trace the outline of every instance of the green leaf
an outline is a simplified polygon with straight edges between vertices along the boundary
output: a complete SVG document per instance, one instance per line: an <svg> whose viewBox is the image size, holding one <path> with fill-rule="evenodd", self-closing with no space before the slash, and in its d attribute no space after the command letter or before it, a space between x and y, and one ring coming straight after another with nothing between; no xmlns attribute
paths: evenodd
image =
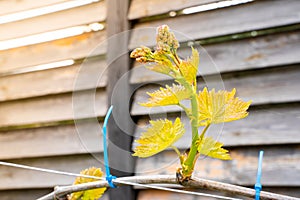
<svg viewBox="0 0 300 200"><path fill-rule="evenodd" d="M193 48L192 49L192 56L188 59L185 61L184 59L181 63L179 67L180 71L182 75L188 83L193 84L197 83L196 82L196 78L198 69L199 59L199 55L198 51Z"/></svg>
<svg viewBox="0 0 300 200"><path fill-rule="evenodd" d="M199 92L198 99L199 120L198 121L199 126L205 126L209 124L213 123L217 124L218 123L228 122L241 119L248 115L247 109L248 109L252 101L245 102L238 98L234 97L236 92L234 88L231 92L221 90L217 92L213 89L212 91L208 92L207 88L204 88L202 92Z"/></svg>
<svg viewBox="0 0 300 200"><path fill-rule="evenodd" d="M150 97L146 103L140 103L140 105L147 107L161 106L172 105L178 105L181 100L188 99L190 96L189 92L186 90L184 86L180 85L173 84L172 88L167 85L166 84L166 88L160 88L160 90L158 90L152 93L147 93Z"/></svg>
<svg viewBox="0 0 300 200"><path fill-rule="evenodd" d="M214 140L212 137L204 137L200 142L198 147L198 151L200 154L214 158L225 160L230 160L231 158L229 154L228 155L228 150L222 148L223 144Z"/></svg>
<svg viewBox="0 0 300 200"><path fill-rule="evenodd" d="M168 65L164 64L156 63L152 63L148 65L147 64L146 68L152 71L160 73L167 75L170 75L171 70L172 72L172 67L171 69Z"/></svg>
<svg viewBox="0 0 300 200"><path fill-rule="evenodd" d="M156 63L152 63L152 64L147 66L146 68L153 71L164 74L168 75L174 78L174 72L178 70L176 66L174 64L173 66L171 55L164 53L166 52L160 51L155 51L153 55L154 61Z"/></svg>
<svg viewBox="0 0 300 200"><path fill-rule="evenodd" d="M170 120L166 119L162 120L150 121L150 123L152 126L148 128L146 132L142 133L141 138L135 141L135 142L139 144L134 150L134 152L133 156L144 157L148 157L158 153L169 147L179 139L183 135L185 131L183 122L182 124L179 117L175 119L174 125Z"/></svg>
<svg viewBox="0 0 300 200"><path fill-rule="evenodd" d="M68 198L68 200L98 200L103 194L106 190L106 188L96 188L98 189L94 189L83 191L72 193ZM91 167L91 168L81 171L80 174L94 176L98 177L102 177L103 173L100 168ZM98 181L98 179L88 178L81 177L77 177L74 182L73 185L74 185L91 182Z"/></svg>

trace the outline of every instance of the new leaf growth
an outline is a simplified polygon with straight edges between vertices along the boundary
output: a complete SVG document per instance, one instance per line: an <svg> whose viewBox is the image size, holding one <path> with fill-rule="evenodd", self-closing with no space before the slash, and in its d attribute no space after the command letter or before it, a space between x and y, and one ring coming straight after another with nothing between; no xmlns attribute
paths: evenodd
<svg viewBox="0 0 300 200"><path fill-rule="evenodd" d="M176 83L171 86L166 85L166 87L152 93L147 93L149 97L148 101L140 104L147 107L176 105L182 108L186 113L190 120L192 131L192 139L190 148L181 154L177 148L172 145L185 133L184 124L178 118L173 122L167 119L161 119L154 121L150 121L151 126L141 135L140 139L136 140L139 145L135 148L133 156L144 157L148 157L158 153L171 146L177 153L180 159L181 167L177 171L178 182L183 183L191 178L196 161L200 154L214 158L225 160L231 159L226 149L222 148L223 144L210 137L205 137L205 133L212 124L228 122L244 118L248 115L247 109L249 108L251 102L245 102L235 96L235 88L231 92L225 91L215 91L213 88L210 92L205 86L202 91L197 92L197 74L199 62L199 54L197 50L192 48L192 56L184 60L180 59L177 53L179 43L174 34L170 31L168 26L164 25L158 27L156 39L156 48L154 52L150 48L143 46L135 49L130 56L140 62L153 64L146 68L150 70L167 75L173 78ZM191 104L190 108L184 106L181 102L183 100L190 100ZM198 132L199 127L203 127L201 133Z"/></svg>
<svg viewBox="0 0 300 200"><path fill-rule="evenodd" d="M99 199L103 194L106 190L106 188L96 188L98 189L94 189L83 191L72 193L72 194L68 196L68 200L92 200ZM91 167L80 172L80 174L98 177L102 177L103 174L100 168ZM97 179L81 177L77 177L74 182L73 185L75 185L92 182L97 181L98 181Z"/></svg>

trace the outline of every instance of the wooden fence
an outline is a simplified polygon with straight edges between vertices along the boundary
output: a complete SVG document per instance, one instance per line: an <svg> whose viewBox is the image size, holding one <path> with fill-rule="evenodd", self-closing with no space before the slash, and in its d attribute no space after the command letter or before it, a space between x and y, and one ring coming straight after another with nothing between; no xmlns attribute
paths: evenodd
<svg viewBox="0 0 300 200"><path fill-rule="evenodd" d="M159 84L170 83L165 77L154 74L141 68L135 67L122 93L117 95L117 100L111 97L119 78L137 64L128 59L128 51L139 45L154 46L155 36L155 29L148 28L166 24L179 35L182 48L180 54L185 55L190 52L187 46L191 42L202 45L200 58L199 88L206 84L218 86L222 83L227 90L236 88L239 97L245 100L253 100L249 117L243 120L226 124L213 130L223 131L220 139L231 152L233 161L220 161L207 158L200 160L196 168L196 176L252 187L254 187L257 164L258 150L265 150L262 181L263 190L300 197L300 125L299 121L300 113L300 24L300 2L296 0L258 0L238 5L188 14L184 14L186 8L219 2L215 0L182 0L178 1L166 0L131 0L111 0L107 1L97 1L77 7L12 22L0 24L0 49L3 41L54 31L97 23L103 24L105 29L84 31L80 34L35 44L0 50L0 160L28 165L77 173L88 166L104 166L89 153L101 159L103 150L100 126L96 125L92 119L98 120L101 124L109 104L113 101L119 106L115 114L122 116L129 112L127 103L132 97L132 102L129 106L132 119L140 126L145 126L149 117L154 118L166 115L172 119L181 111L172 107L166 111L159 109L150 111L137 104L147 98L145 91L156 89ZM73 178L0 166L0 199L34 199L52 190L55 185L72 184ZM160 174L173 173L178 165L176 154L171 151L166 151L150 158L133 160L126 155L110 150L111 165L118 165L120 169L112 172L119 176L132 174L134 167L137 174ZM195 199L195 197L145 189L120 188L111 190L110 199ZM16 1L0 0L0 17L8 14L66 2L66 0L52 0L36 1L30 0ZM110 123L109 128L112 143L130 152L132 138L120 130L114 123ZM38 65L73 59L74 63L69 66L41 69ZM141 127L134 130L129 117L123 117L122 124L136 136L140 134ZM187 133L177 145L181 150L188 147L190 139ZM84 68L86 75L80 79L80 84L74 87L74 83L78 80L78 72ZM95 104L93 109L87 103L90 95L95 95ZM133 30L121 37L106 40L126 30ZM75 112L72 99L75 93L79 100ZM86 130L79 134L75 122ZM105 74L95 82L94 78L101 73ZM104 199L110 198L105 194ZM133 89L137 90L131 95Z"/></svg>

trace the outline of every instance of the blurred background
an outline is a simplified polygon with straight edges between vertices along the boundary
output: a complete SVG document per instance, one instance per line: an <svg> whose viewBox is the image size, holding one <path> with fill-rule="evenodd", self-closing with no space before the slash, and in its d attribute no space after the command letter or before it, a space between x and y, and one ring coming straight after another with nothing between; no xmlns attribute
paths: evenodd
<svg viewBox="0 0 300 200"><path fill-rule="evenodd" d="M256 176L258 154L259 150L265 150L262 178L263 190L300 197L300 31L300 0L292 0L121 0L0 0L0 160L4 161L77 173L90 166L103 167L101 126L108 106L112 103L117 107L109 126L110 143L127 153L123 154L110 148L109 153L113 174L119 176L129 175L174 174L179 164L174 151L166 151L147 159L132 159L130 155L132 147L133 136L138 136L149 119L164 116L171 118L180 115L184 121L188 119L176 108L149 110L139 106L138 102L143 101L147 98L146 91L157 89L158 85L172 83L167 77L157 75L146 70L129 58L130 51L137 46L146 45L153 47L155 43L155 27L166 24L173 30L180 41L181 47L179 53L183 58L189 55L191 44L200 51L200 61L198 81L200 89L206 86L229 90L236 87L238 96L244 100L253 100L249 116L245 119L212 128L209 133L224 143L231 153L233 161L221 161L201 157L196 167L195 176L254 188ZM70 185L75 178L0 166L0 200L32 200L50 192L57 185ZM103 199L145 200L152 199L177 200L208 199L189 195L181 195L169 192L138 188L122 187L105 194ZM176 145L183 151L190 145L190 134L186 134ZM126 83L120 91L115 88L124 73Z"/></svg>

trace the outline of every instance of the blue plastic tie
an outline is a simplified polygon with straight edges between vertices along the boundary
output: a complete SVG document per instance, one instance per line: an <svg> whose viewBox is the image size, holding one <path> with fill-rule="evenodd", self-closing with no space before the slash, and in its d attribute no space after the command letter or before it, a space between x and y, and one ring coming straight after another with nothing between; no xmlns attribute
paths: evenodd
<svg viewBox="0 0 300 200"><path fill-rule="evenodd" d="M104 158L104 162L106 174L106 179L108 183L111 188L116 188L117 186L113 184L113 179L116 179L116 176L112 176L110 173L110 169L109 164L108 155L106 138L107 134L107 126L108 120L112 112L113 106L111 105L104 120L104 123L102 131L103 133L103 140Z"/></svg>
<svg viewBox="0 0 300 200"><path fill-rule="evenodd" d="M263 155L264 151L260 151L259 153L259 157L258 166L257 175L255 187L254 187L256 191L255 196L255 200L260 200L260 193L262 189L261 181L262 167L262 163Z"/></svg>

